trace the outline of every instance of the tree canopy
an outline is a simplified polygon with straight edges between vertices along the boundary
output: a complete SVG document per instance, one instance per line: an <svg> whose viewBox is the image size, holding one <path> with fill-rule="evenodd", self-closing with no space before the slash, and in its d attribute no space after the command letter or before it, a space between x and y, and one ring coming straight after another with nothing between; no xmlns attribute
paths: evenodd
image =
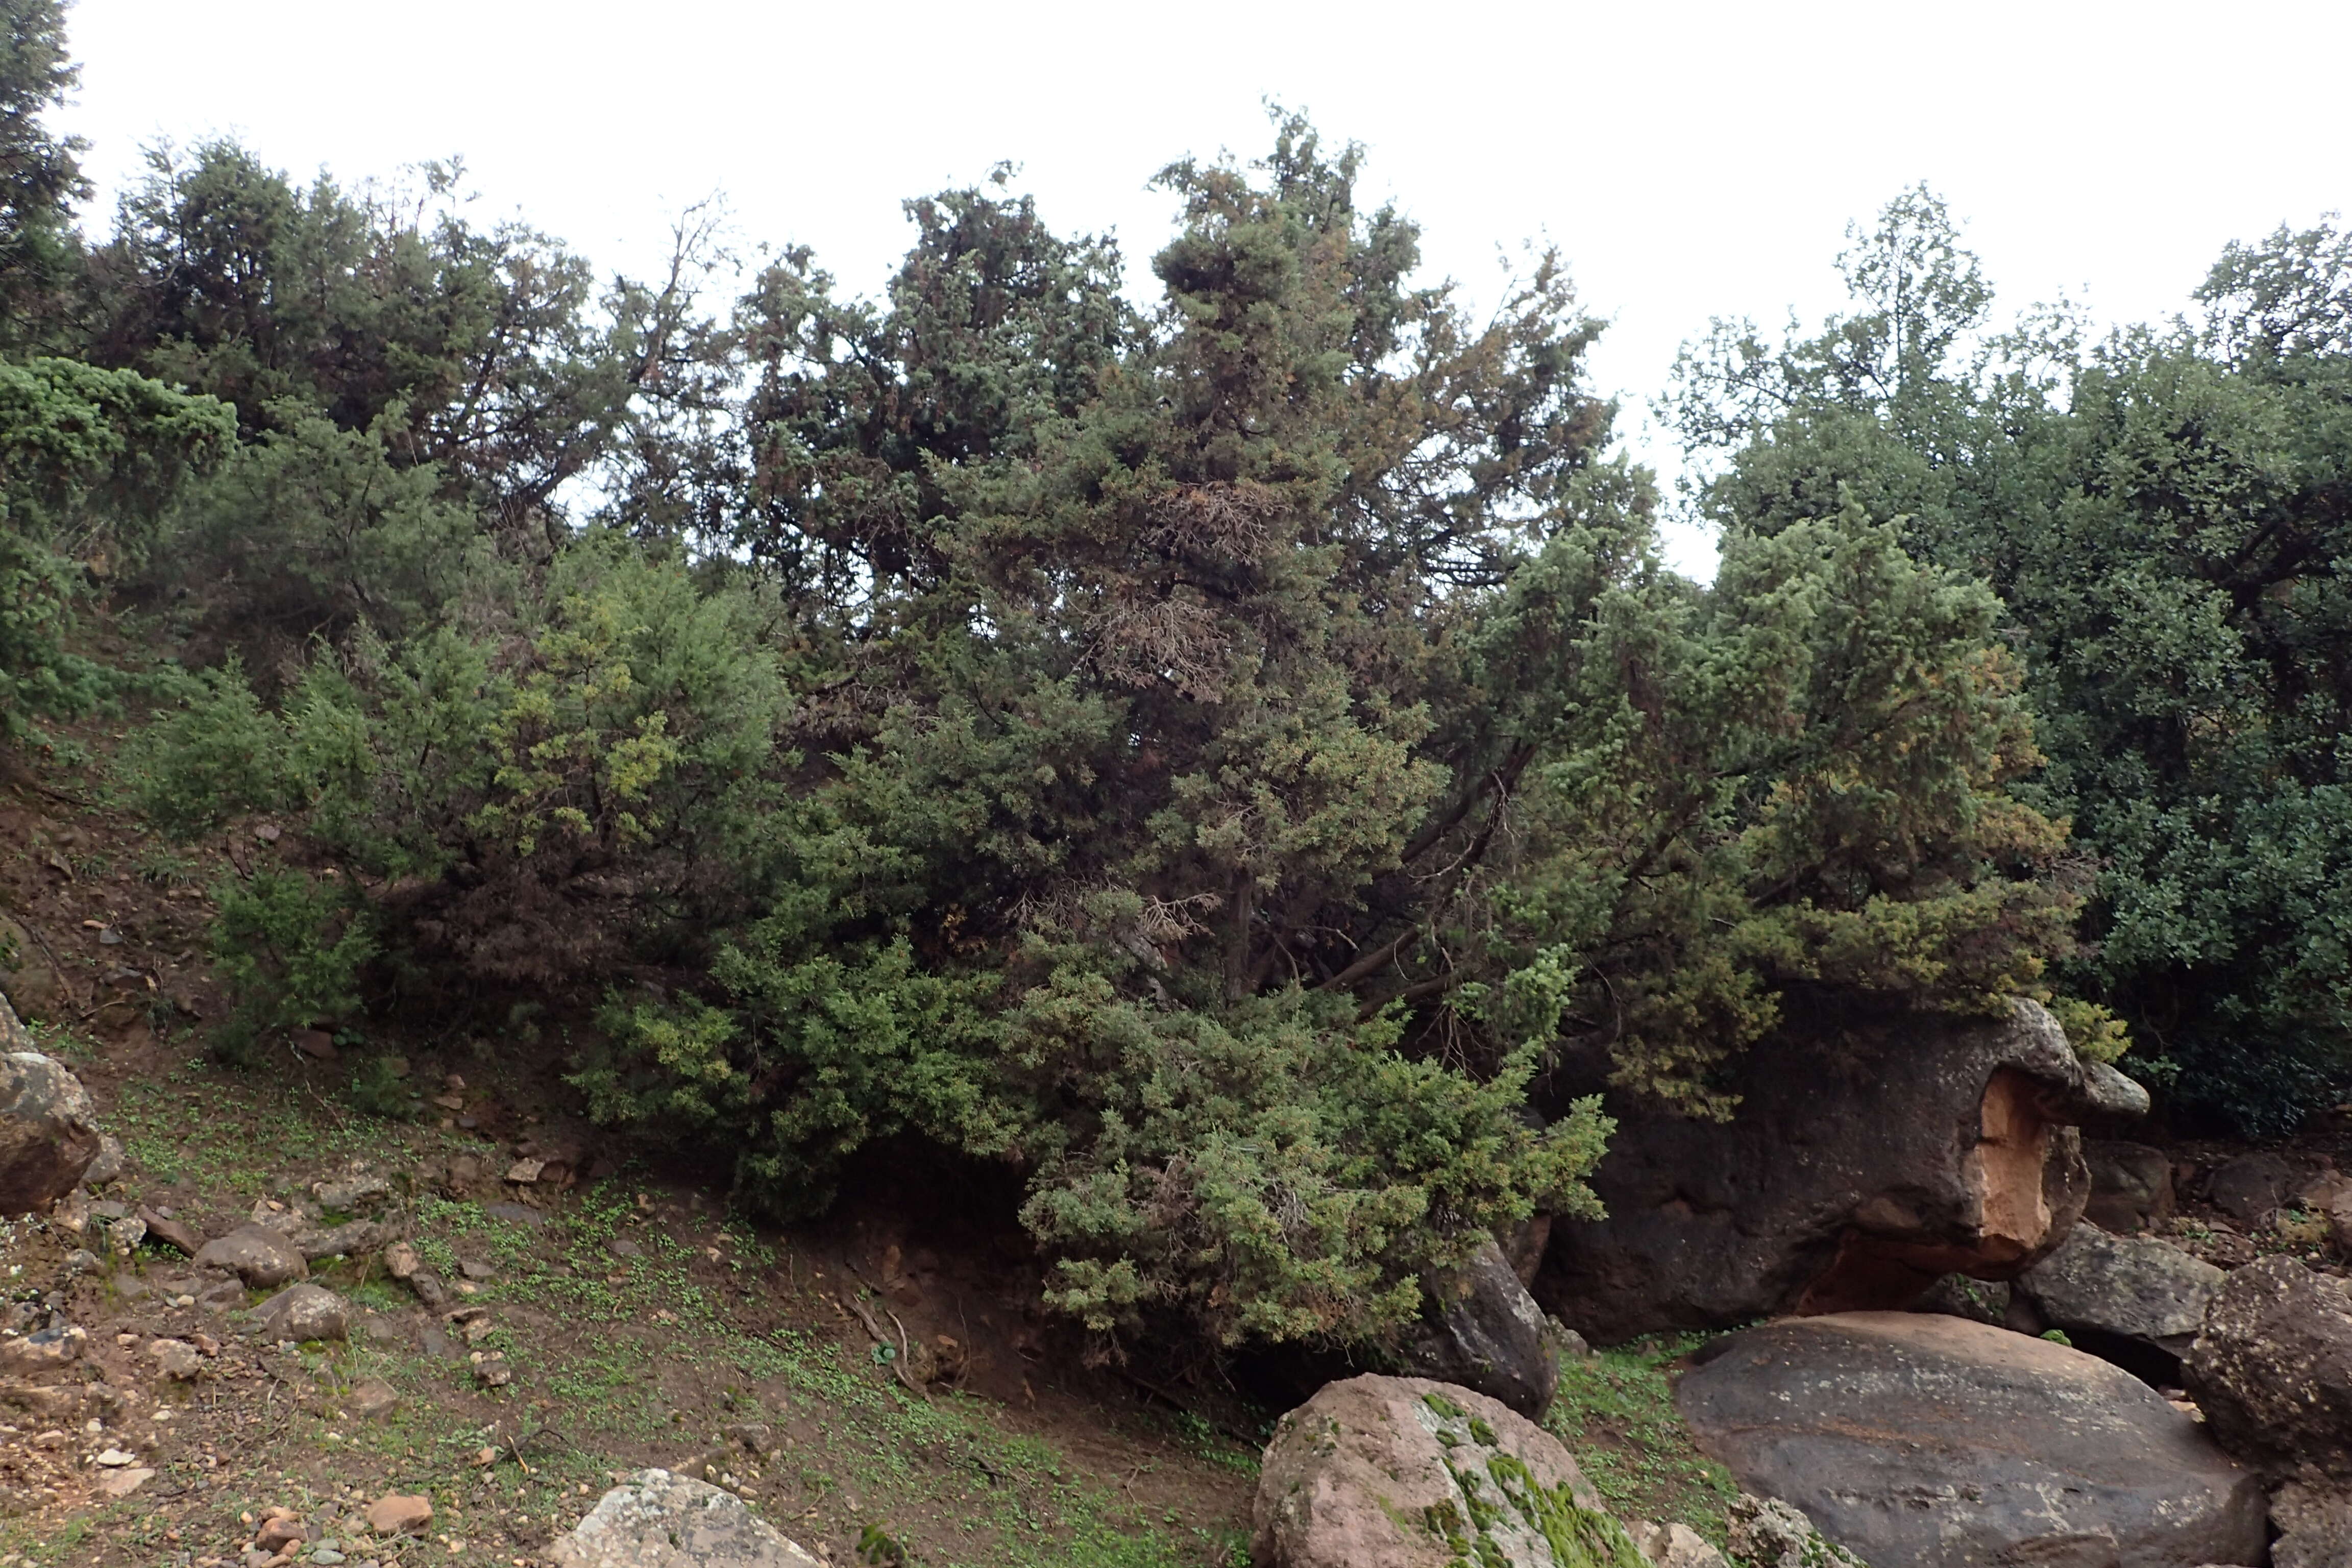
<svg viewBox="0 0 2352 1568"><path fill-rule="evenodd" d="M215 955L241 1000L218 1040L231 1055L315 1021L462 1027L529 1050L540 1016L561 1020L572 1081L602 1121L732 1155L742 1200L805 1213L886 1152L1002 1168L1018 1179L1020 1218L1055 1268L1049 1299L1103 1339L1174 1328L1213 1342L1380 1343L1420 1311L1420 1279L1531 1212L1580 1212L1612 1123L1584 1082L1696 1117L1736 1117L1726 1065L1801 1010L1996 1007L2019 992L2052 998L2087 1053L2122 1046L2099 1002L2166 1026L2121 981L2128 912L2089 767L2128 765L2143 731L2074 729L2052 634L2014 632L2043 578L2011 498L2058 498L2060 470L2120 475L2157 363L2229 415L2279 495L2319 472L2285 409L2331 348L2325 250L2234 259L2215 350L2148 342L2102 447L2047 377L1958 375L1989 297L1922 192L1848 261L1865 310L1786 350L1731 332L1692 357L1684 427L1733 454L1706 500L1727 528L1721 573L1700 585L1661 563L1653 478L1620 457L1583 362L1599 329L1547 253L1486 313L1423 274L1413 222L1359 199L1362 154L1279 112L1262 160L1181 160L1158 175L1181 209L1142 303L1108 238L1056 234L1009 175L907 204L913 247L879 298L846 299L807 252L782 250L729 298L708 215L688 214L665 278L604 279L549 236L465 221L452 167L403 186L296 185L230 142L168 151L43 293L47 355L0 364L8 452L71 426L89 451L9 501L10 540L41 541L50 603L140 609L163 662L158 710L116 762L157 832L200 839L263 812L286 830L220 893ZM2115 486L2046 511L2126 554L2133 506ZM78 658L64 631L0 647L11 680ZM71 513L145 542L104 569L55 521ZM2257 590L2254 616L2320 613ZM2075 812L2110 869L2067 837ZM2095 889L2098 942L2074 935Z"/></svg>
<svg viewBox="0 0 2352 1568"><path fill-rule="evenodd" d="M2352 632L2344 589L2352 488L2352 237L2332 223L2229 247L2197 296L2203 317L2092 342L2066 311L2036 312L2003 333L1987 331L1990 295L1941 203L1921 190L1899 198L1847 260L1857 310L1776 348L1731 322L1686 353L1670 415L1694 447L1725 455L1702 504L1731 535L1766 534L1845 506L1898 522L1913 553L1982 578L2003 601L2004 638L2022 658L2047 763L2019 794L2071 827L2100 872L2066 983L2128 1020L2137 1069L2247 1131L2282 1131L2352 1083L2352 967L2347 967L2352 833L2345 732L2352 689ZM1889 256L1904 283L1888 294Z"/></svg>

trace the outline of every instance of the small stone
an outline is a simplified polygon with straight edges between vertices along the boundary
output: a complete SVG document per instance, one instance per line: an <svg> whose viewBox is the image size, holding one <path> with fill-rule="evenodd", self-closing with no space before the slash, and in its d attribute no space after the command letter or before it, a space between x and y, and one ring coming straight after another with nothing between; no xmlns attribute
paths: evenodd
<svg viewBox="0 0 2352 1568"><path fill-rule="evenodd" d="M538 1183L546 1163L537 1159L520 1159L511 1164L506 1173L506 1180L520 1185Z"/></svg>
<svg viewBox="0 0 2352 1568"><path fill-rule="evenodd" d="M201 1372L201 1357L195 1346L179 1339L163 1339L152 1342L147 1350L165 1376L177 1381L194 1380Z"/></svg>
<svg viewBox="0 0 2352 1568"><path fill-rule="evenodd" d="M464 1108L465 1102L462 1095L452 1093L438 1095L431 1097L431 1103L437 1107L453 1112L461 1111Z"/></svg>
<svg viewBox="0 0 2352 1568"><path fill-rule="evenodd" d="M389 1494L375 1500L366 1508L364 1517L370 1533L378 1537L421 1532L431 1523L435 1513L428 1499L415 1495Z"/></svg>
<svg viewBox="0 0 2352 1568"><path fill-rule="evenodd" d="M265 1520L257 1535L255 1545L274 1553L305 1540L308 1532L301 1516L282 1510Z"/></svg>
<svg viewBox="0 0 2352 1568"><path fill-rule="evenodd" d="M512 1381L512 1371L500 1356L486 1356L474 1365L476 1381L486 1388L499 1388L509 1385Z"/></svg>
<svg viewBox="0 0 2352 1568"><path fill-rule="evenodd" d="M97 1188L117 1180L122 1175L126 1163L126 1152L121 1142L110 1134L101 1133L99 1139L100 1148L97 1155L83 1173L83 1182L89 1187Z"/></svg>
<svg viewBox="0 0 2352 1568"><path fill-rule="evenodd" d="M339 1180L314 1184L311 1190L323 1209L339 1212L356 1212L363 1206L383 1200L391 1195L391 1184L382 1175L363 1173Z"/></svg>
<svg viewBox="0 0 2352 1568"><path fill-rule="evenodd" d="M310 1561L325 1568L331 1568L346 1563L347 1559L341 1552L322 1545L312 1552Z"/></svg>
<svg viewBox="0 0 2352 1568"><path fill-rule="evenodd" d="M405 1241L394 1243L385 1248L382 1255L387 1272L396 1280L408 1281L422 1268L422 1258L414 1247Z"/></svg>
<svg viewBox="0 0 2352 1568"><path fill-rule="evenodd" d="M372 1377L363 1380L353 1387L349 1401L349 1407L353 1415L363 1419L372 1419L387 1414L398 1405L399 1397L395 1390L383 1379Z"/></svg>
<svg viewBox="0 0 2352 1568"><path fill-rule="evenodd" d="M427 1310L438 1310L446 1304L446 1292L440 1279L430 1271L420 1268L410 1276L406 1281L412 1291Z"/></svg>
<svg viewBox="0 0 2352 1568"><path fill-rule="evenodd" d="M100 931L99 939L101 945L110 946L121 945L124 939L118 930L109 927Z"/></svg>
<svg viewBox="0 0 2352 1568"><path fill-rule="evenodd" d="M64 1260L64 1267L68 1274L80 1275L99 1272L103 1266L95 1253L84 1248L77 1248L68 1254Z"/></svg>
<svg viewBox="0 0 2352 1568"><path fill-rule="evenodd" d="M742 1423L727 1427L725 1436L752 1454L764 1456L774 1452L777 1446L772 1428L764 1423Z"/></svg>
<svg viewBox="0 0 2352 1568"><path fill-rule="evenodd" d="M192 1258L204 1246L201 1237L188 1226L152 1208L142 1206L137 1210L137 1215L145 1225L148 1237L169 1245Z"/></svg>
<svg viewBox="0 0 2352 1568"><path fill-rule="evenodd" d="M110 1447L97 1456L94 1462L101 1467L113 1468L128 1467L134 1463L135 1456L118 1447Z"/></svg>
<svg viewBox="0 0 2352 1568"><path fill-rule="evenodd" d="M0 1371L31 1374L62 1366L80 1357L87 1340L87 1331L76 1326L57 1326L21 1338L0 1340Z"/></svg>
<svg viewBox="0 0 2352 1568"><path fill-rule="evenodd" d="M346 1303L332 1291L316 1284L301 1283L288 1288L261 1305L256 1315L270 1336L299 1342L346 1339L350 1316Z"/></svg>
<svg viewBox="0 0 2352 1568"><path fill-rule="evenodd" d="M136 1492L158 1472L151 1467L130 1467L112 1470L98 1479L96 1487L102 1494L114 1499L127 1498Z"/></svg>
<svg viewBox="0 0 2352 1568"><path fill-rule="evenodd" d="M331 1062L337 1059L339 1052L332 1036L325 1031L313 1028L297 1031L292 1038L295 1047L302 1054L314 1059Z"/></svg>
<svg viewBox="0 0 2352 1568"><path fill-rule="evenodd" d="M489 1265L479 1260L460 1260L459 1269L466 1279L478 1281L486 1281L495 1278L495 1269Z"/></svg>
<svg viewBox="0 0 2352 1568"><path fill-rule="evenodd" d="M89 1213L95 1217L110 1221L116 1221L127 1217L131 1212L129 1206L118 1200L105 1200L90 1204Z"/></svg>
<svg viewBox="0 0 2352 1568"><path fill-rule="evenodd" d="M237 1274L250 1287L268 1289L308 1276L307 1262L283 1235L258 1225L249 1224L205 1244L195 1253L194 1261L201 1266L226 1268Z"/></svg>

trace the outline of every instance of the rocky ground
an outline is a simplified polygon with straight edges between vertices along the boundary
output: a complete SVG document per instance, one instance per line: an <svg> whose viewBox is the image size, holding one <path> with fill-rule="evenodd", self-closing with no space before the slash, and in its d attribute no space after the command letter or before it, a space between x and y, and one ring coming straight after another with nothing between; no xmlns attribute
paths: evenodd
<svg viewBox="0 0 2352 1568"><path fill-rule="evenodd" d="M1027 1301L943 1284L933 1256L852 1230L826 1243L760 1233L704 1198L633 1172L551 1181L538 1143L341 1112L290 1076L273 1084L150 1048L135 1071L94 1046L80 1060L125 1148L121 1176L0 1234L14 1352L0 1388L0 1563L245 1564L277 1509L300 1517L305 1561L539 1563L544 1545L620 1473L651 1464L724 1480L824 1558L844 1562L893 1542L929 1562L1219 1563L1230 1558L1254 1465L1227 1437L1099 1387L1072 1366L1019 1353ZM427 1499L433 1513L422 1534L386 1531L367 1510L388 1495ZM243 1276L195 1266L170 1233ZM448 1076L433 1086L452 1100L485 1094Z"/></svg>

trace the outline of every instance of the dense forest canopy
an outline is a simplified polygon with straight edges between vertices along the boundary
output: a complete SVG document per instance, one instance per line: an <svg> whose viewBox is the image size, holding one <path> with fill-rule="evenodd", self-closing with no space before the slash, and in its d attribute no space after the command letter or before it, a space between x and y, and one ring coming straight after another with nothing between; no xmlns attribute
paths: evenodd
<svg viewBox="0 0 2352 1568"><path fill-rule="evenodd" d="M1060 1307L1106 1337L1176 1327L1218 1342L1377 1342L1418 1312L1420 1276L1533 1211L1577 1212L1611 1126L1586 1081L1700 1117L1736 1117L1724 1065L1794 1015L2050 999L2086 1055L2127 1058L2188 1102L2274 1123L2334 1090L2346 1061L2345 456L2352 243L2332 228L2231 251L2205 291L2210 320L2088 345L2061 320L1990 333L1989 289L1925 190L1902 196L1846 260L1855 311L1780 346L1733 324L1690 350L1668 412L1717 468L1696 502L1723 531L1721 572L1700 586L1661 564L1652 477L1610 452L1614 415L1581 368L1598 331L1548 254L1485 316L1422 275L1412 220L1358 201L1360 154L1279 113L1262 160L1179 161L1158 175L1181 209L1140 307L1109 239L1054 233L1009 176L906 204L915 242L880 299L845 299L807 252L789 249L730 294L705 215L688 214L665 277L608 279L546 234L467 222L451 166L401 186L298 185L226 141L158 152L103 230L79 216L75 150L42 126L71 79L57 0L0 0L11 31L0 84L0 720L22 758L57 743L44 726L129 697L154 713L111 765L157 833L199 839L263 814L287 830L218 895L215 958L241 997L217 1044L234 1057L315 1022L523 1043L561 1018L573 1081L602 1121L735 1153L739 1195L786 1214L822 1208L864 1151L915 1147L1014 1172ZM95 662L77 629L100 605L152 652L129 669Z"/></svg>

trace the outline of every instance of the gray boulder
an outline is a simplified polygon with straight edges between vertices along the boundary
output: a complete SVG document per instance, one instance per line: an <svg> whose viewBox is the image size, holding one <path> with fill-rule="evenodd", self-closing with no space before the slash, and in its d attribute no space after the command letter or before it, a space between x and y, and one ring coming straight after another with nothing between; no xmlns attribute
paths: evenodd
<svg viewBox="0 0 2352 1568"><path fill-rule="evenodd" d="M1461 1387L1423 1379L1364 1375L1331 1384L1280 1420L1264 1457L1253 1509L1253 1560L1258 1568L1445 1568L1464 1561L1512 1568L1634 1568L1643 1561L1632 1537L1612 1518L1559 1440L1498 1402Z"/></svg>
<svg viewBox="0 0 2352 1568"><path fill-rule="evenodd" d="M346 1339L350 1316L346 1303L331 1290L313 1283L297 1283L278 1293L257 1309L256 1317L268 1339L308 1342Z"/></svg>
<svg viewBox="0 0 2352 1568"><path fill-rule="evenodd" d="M1499 1401L1531 1419L1540 1420L1557 1390L1559 1352L1538 1308L1496 1242L1489 1240L1460 1268L1425 1279L1423 1317L1408 1336L1401 1358L1404 1371L1413 1375L1465 1386Z"/></svg>
<svg viewBox="0 0 2352 1568"><path fill-rule="evenodd" d="M396 1231L382 1223L361 1219L330 1228L309 1226L295 1232L287 1239L306 1260L313 1262L334 1257L359 1257L379 1250L394 1237Z"/></svg>
<svg viewBox="0 0 2352 1568"><path fill-rule="evenodd" d="M2207 1179L2207 1200L2250 1231L2262 1229L2301 1184L2301 1173L2294 1162L2271 1152L2256 1152L2237 1156L2217 1167Z"/></svg>
<svg viewBox="0 0 2352 1568"><path fill-rule="evenodd" d="M2021 1000L2002 1018L1898 1014L1808 1037L1795 1033L1755 1045L1728 1069L1740 1106L1728 1125L1679 1118L1631 1102L1610 1105L1621 1125L1591 1181L1608 1215L1605 1219L1557 1218L1534 1295L1570 1326L1603 1344L1661 1329L1725 1327L1775 1312L1905 1308L1945 1273L2010 1279L2053 1249L2081 1213L2089 1187L2074 1122L2105 1105L2055 1021L2040 1005Z"/></svg>
<svg viewBox="0 0 2352 1568"><path fill-rule="evenodd" d="M2155 1237L2114 1236L2087 1222L2077 1225L2054 1252L2014 1280L2012 1288L2034 1302L2044 1321L2060 1328L2118 1336L2178 1357L2185 1354L2203 1322L2206 1309L2227 1278L2224 1271Z"/></svg>
<svg viewBox="0 0 2352 1568"><path fill-rule="evenodd" d="M271 1289L308 1276L307 1260L285 1235L259 1226L247 1225L208 1242L198 1249L193 1262L202 1267L220 1268L236 1273L247 1286L257 1289Z"/></svg>
<svg viewBox="0 0 2352 1568"><path fill-rule="evenodd" d="M2352 1563L2352 1492L2300 1481L2290 1481L2278 1489L2272 1500L2272 1519L2280 1537L2273 1543L2272 1568L2344 1568Z"/></svg>
<svg viewBox="0 0 2352 1568"><path fill-rule="evenodd" d="M632 1474L625 1483L607 1491L578 1525L552 1543L549 1556L557 1568L819 1568L816 1559L752 1514L740 1499L715 1486L654 1468Z"/></svg>
<svg viewBox="0 0 2352 1568"><path fill-rule="evenodd" d="M2261 1479L2227 1458L2194 1420L2120 1368L2061 1345L1956 1318L1921 1314L1859 1313L1784 1321L1717 1341L1676 1388L1676 1403L1704 1449L1726 1465L1744 1488L1799 1507L1828 1539L1881 1567L1949 1568L2001 1563L2105 1564L2109 1568L2172 1568L2261 1563L2267 1532Z"/></svg>
<svg viewBox="0 0 2352 1568"><path fill-rule="evenodd" d="M2184 1361L2186 1382L2215 1437L2233 1454L2284 1475L2302 1466L2341 1476L2352 1476L2352 1290L2344 1280L2316 1272L2291 1257L2273 1255L2232 1271L2209 1307L2201 1331Z"/></svg>
<svg viewBox="0 0 2352 1568"><path fill-rule="evenodd" d="M0 1005L0 1216L37 1212L76 1189L101 1149L101 1137L95 1125L95 1109L85 1089L69 1070L48 1056L30 1049L30 1037L5 1002Z"/></svg>
<svg viewBox="0 0 2352 1568"><path fill-rule="evenodd" d="M2173 1215L2176 1202L2172 1159L2166 1152L2142 1143L2114 1140L2091 1140L2084 1142L2084 1154L2091 1179L2091 1194L2085 1208L2085 1216L2111 1233L2127 1234L2163 1223Z"/></svg>

